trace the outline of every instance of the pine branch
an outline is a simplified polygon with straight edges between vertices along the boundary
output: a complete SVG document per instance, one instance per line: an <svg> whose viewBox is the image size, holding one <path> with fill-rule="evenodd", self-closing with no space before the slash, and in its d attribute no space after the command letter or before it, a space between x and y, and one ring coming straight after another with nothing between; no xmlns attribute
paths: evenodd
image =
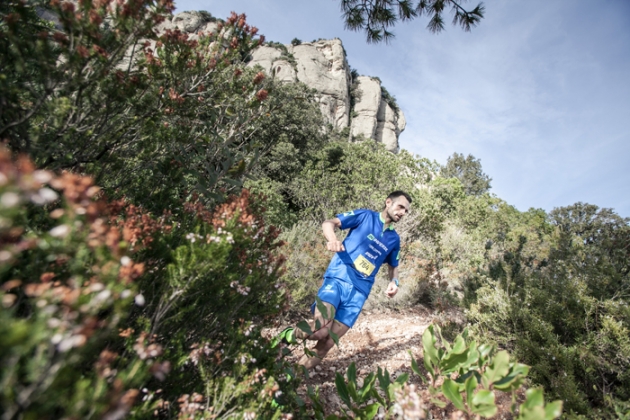
<svg viewBox="0 0 630 420"><path fill-rule="evenodd" d="M430 17L427 27L433 33L441 32L445 27L442 14L446 8L450 7L454 14L452 25L460 25L464 31L470 31L472 27L477 26L484 15L485 10L483 3L479 3L473 10L468 11L460 3L466 0L420 0L414 6L414 0L341 0L340 3L346 29L365 32L368 43L389 42L395 35L387 29L392 27L399 21L407 21L423 15Z"/></svg>

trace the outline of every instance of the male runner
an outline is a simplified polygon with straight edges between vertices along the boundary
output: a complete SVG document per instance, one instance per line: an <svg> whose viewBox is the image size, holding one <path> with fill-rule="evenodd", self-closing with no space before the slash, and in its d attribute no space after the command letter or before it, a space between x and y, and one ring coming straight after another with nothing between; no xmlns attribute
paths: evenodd
<svg viewBox="0 0 630 420"><path fill-rule="evenodd" d="M369 294L380 267L385 261L388 265L389 282L386 293L390 298L396 295L399 286L398 275L398 263L400 248L400 239L393 227L409 210L412 201L409 195L401 191L394 191L386 198L384 211L380 212L362 209L346 212L322 223L322 230L327 241L327 249L335 253L324 276L324 281L318 292L318 296L326 307L330 319L326 320L314 303L312 309L314 317L311 327L313 334L309 335L298 328L290 327L281 332L277 338L286 344L296 344L298 339L318 340L313 351L317 356L310 357L306 355L298 362L309 370L319 364L333 346L334 342L329 333L329 329L339 337L343 336L355 323ZM342 244L336 237L335 228L351 229Z"/></svg>

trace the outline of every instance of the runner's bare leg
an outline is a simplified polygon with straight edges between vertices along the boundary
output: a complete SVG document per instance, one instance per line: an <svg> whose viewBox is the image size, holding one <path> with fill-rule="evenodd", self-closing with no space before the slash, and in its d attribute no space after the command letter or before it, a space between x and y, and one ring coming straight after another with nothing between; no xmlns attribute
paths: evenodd
<svg viewBox="0 0 630 420"><path fill-rule="evenodd" d="M334 346L334 342L328 333L328 329L332 327L332 332L341 338L349 329L349 327L331 319L325 320L318 308L315 308L314 320L311 325L311 329L315 332L308 337L303 331L296 329L296 336L299 338L305 338L318 341L313 350L317 356L310 357L306 354L300 359L299 364L305 366L308 370L319 364L321 361ZM331 304L324 302L329 315L334 315L334 308ZM322 327L316 330L317 320Z"/></svg>

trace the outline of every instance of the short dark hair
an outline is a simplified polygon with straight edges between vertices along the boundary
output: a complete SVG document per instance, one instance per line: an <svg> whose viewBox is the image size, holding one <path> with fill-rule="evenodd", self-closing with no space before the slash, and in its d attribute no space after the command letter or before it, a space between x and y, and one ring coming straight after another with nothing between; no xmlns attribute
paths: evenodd
<svg viewBox="0 0 630 420"><path fill-rule="evenodd" d="M399 197L402 196L404 196L411 205L412 201L412 200L410 196L406 193L400 190L398 190L391 192L387 197L387 199L391 199L394 200Z"/></svg>

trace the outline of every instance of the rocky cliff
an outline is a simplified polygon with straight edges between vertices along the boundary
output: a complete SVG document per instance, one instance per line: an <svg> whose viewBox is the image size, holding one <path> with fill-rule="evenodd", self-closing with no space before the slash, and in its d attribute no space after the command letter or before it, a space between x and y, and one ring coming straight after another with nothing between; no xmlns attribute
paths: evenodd
<svg viewBox="0 0 630 420"><path fill-rule="evenodd" d="M389 151L397 153L399 149L398 139L406 124L404 116L383 88L379 79L365 76L353 77L340 39L331 39L293 45L284 45L276 43L269 43L258 48L254 51L248 65L252 67L259 66L269 75L282 82L301 82L318 92L317 99L326 122L338 130L349 128L352 138L359 139L364 138L382 142ZM210 32L216 29L216 23L206 12L183 12L160 24L159 30L179 28L194 38L199 31Z"/></svg>

